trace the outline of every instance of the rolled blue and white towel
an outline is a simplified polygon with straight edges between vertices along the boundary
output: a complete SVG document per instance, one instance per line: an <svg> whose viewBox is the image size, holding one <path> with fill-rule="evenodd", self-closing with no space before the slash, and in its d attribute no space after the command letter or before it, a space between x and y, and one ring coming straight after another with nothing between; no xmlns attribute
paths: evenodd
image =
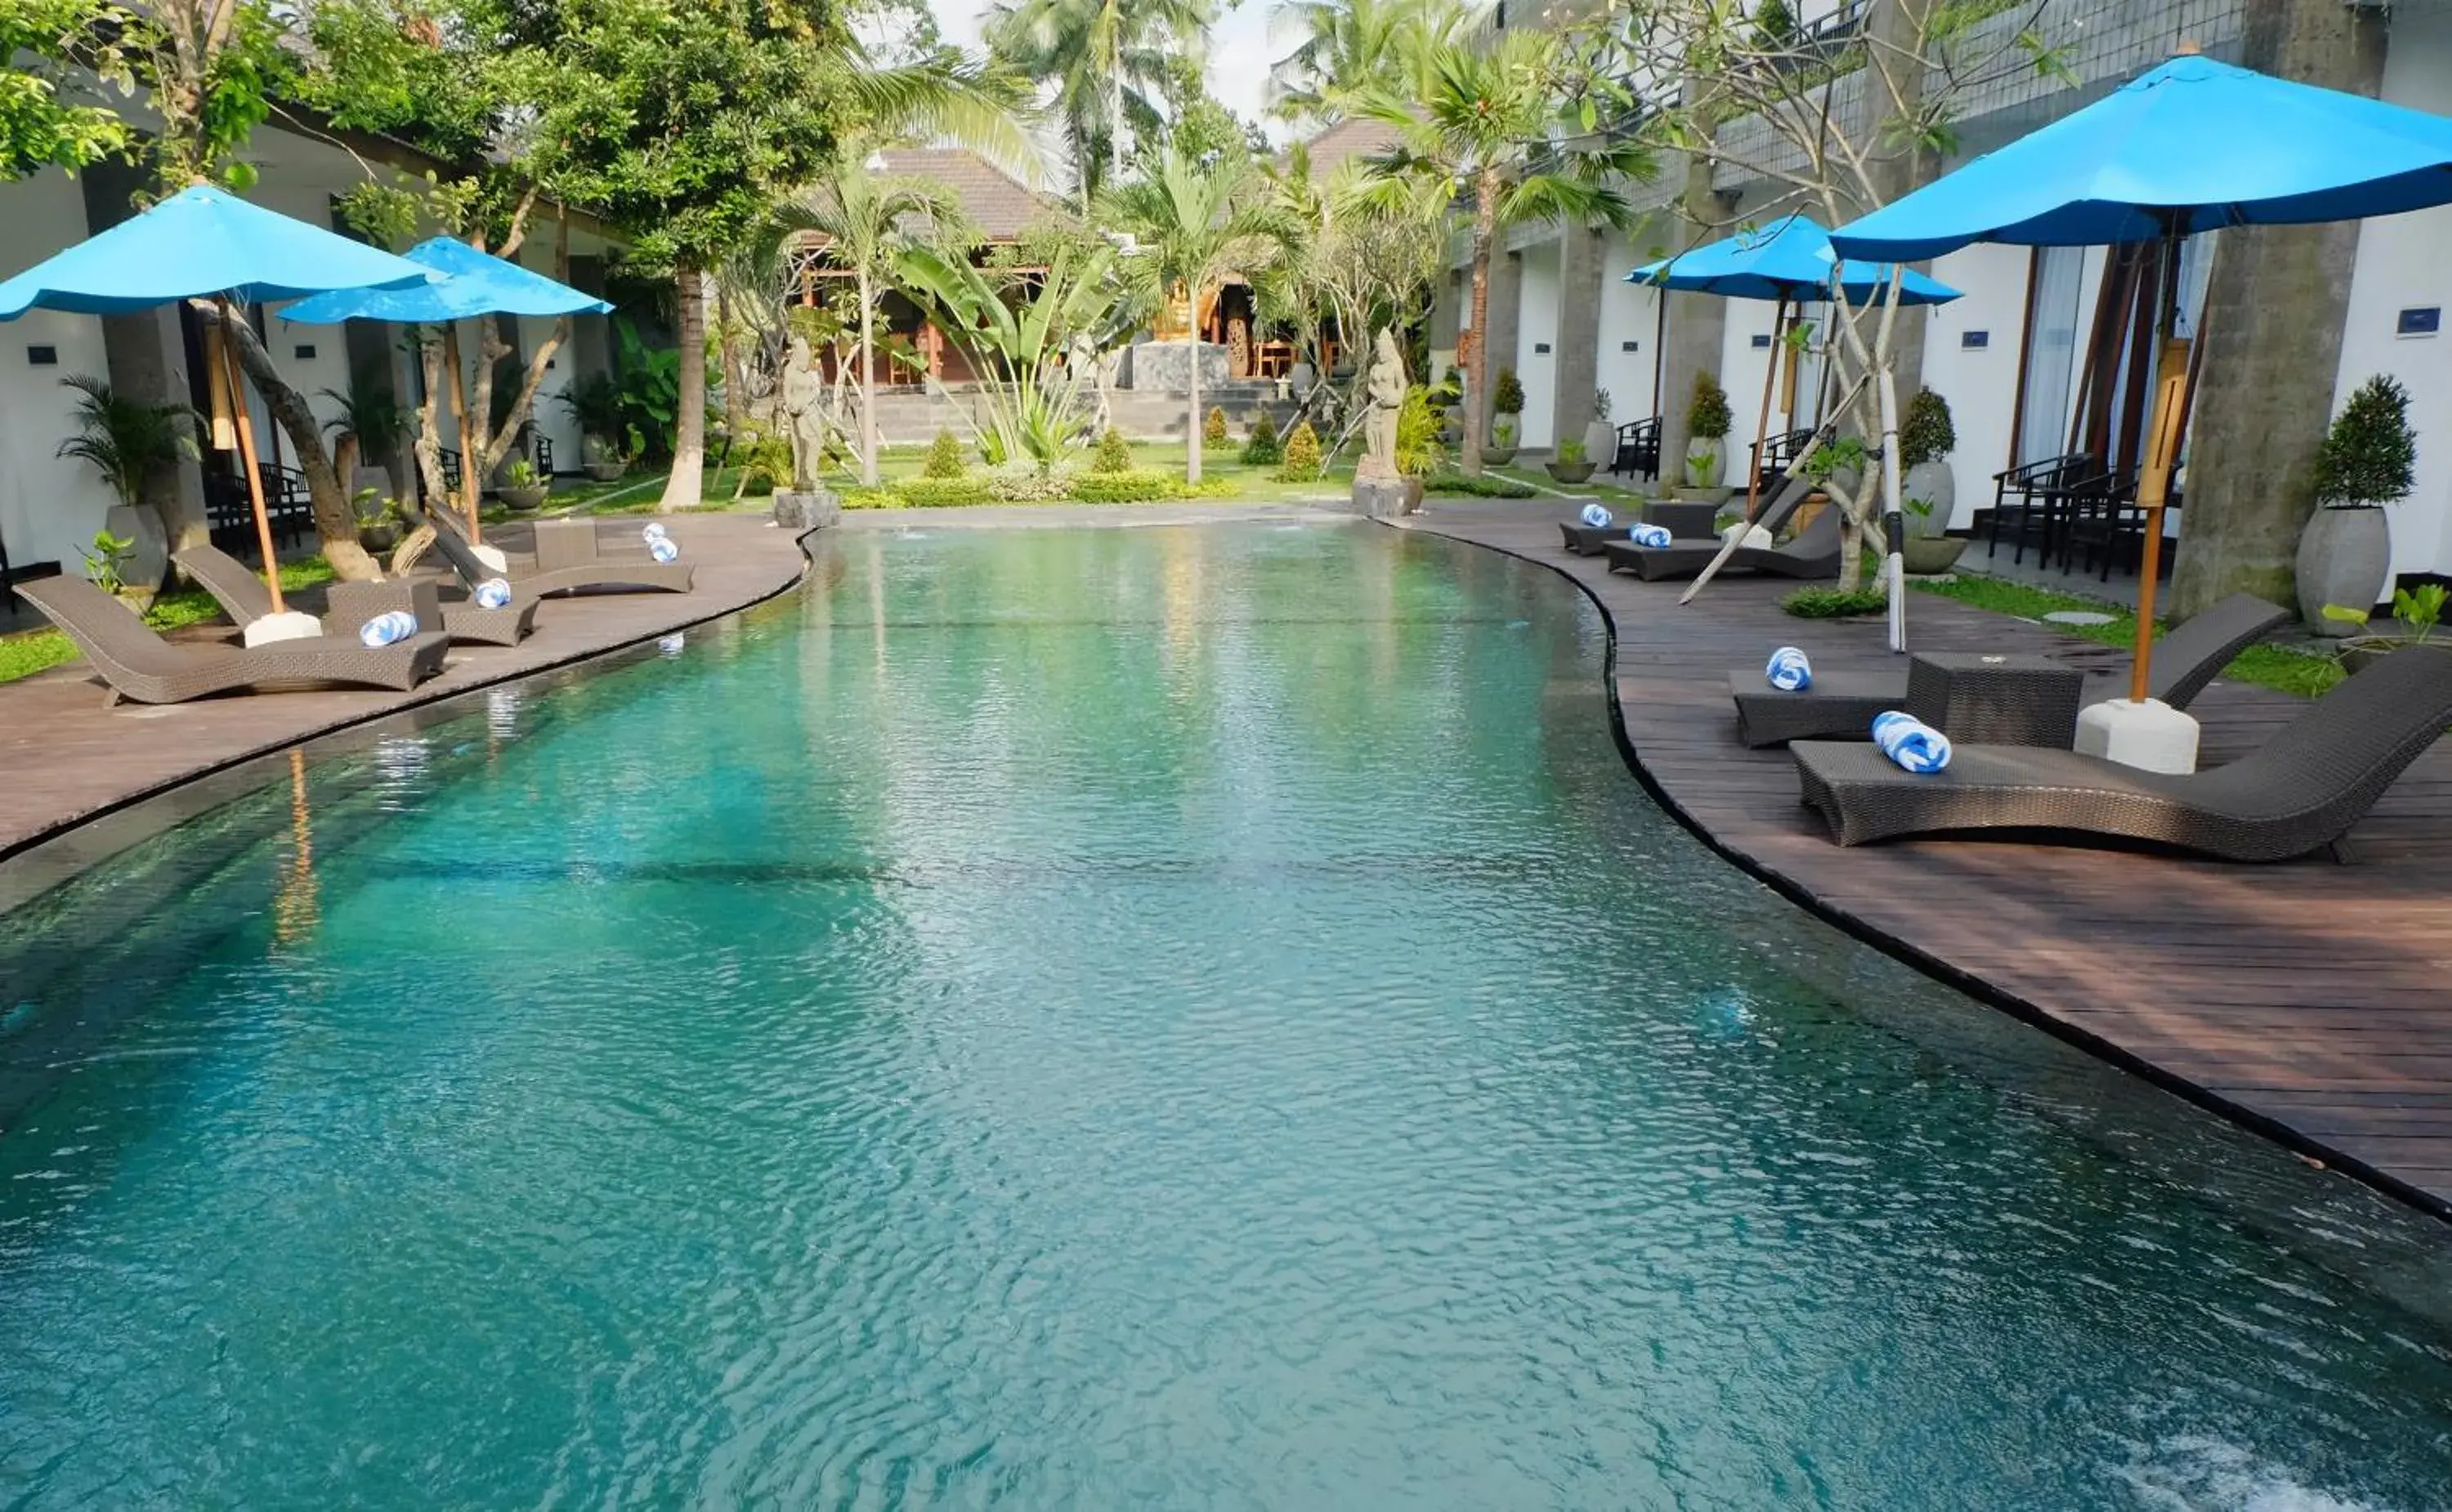
<svg viewBox="0 0 2452 1512"><path fill-rule="evenodd" d="M670 563L676 560L679 555L679 547L669 537L660 534L647 539L646 544L649 555L657 563Z"/></svg>
<svg viewBox="0 0 2452 1512"><path fill-rule="evenodd" d="M1951 745L1947 736L1902 711L1888 711L1876 717L1871 726L1871 737L1888 758L1907 772L1922 775L1940 772L1948 766L1951 756Z"/></svg>
<svg viewBox="0 0 2452 1512"><path fill-rule="evenodd" d="M477 584L471 594L472 600L479 608L499 609L508 607L512 599L512 590L506 579L498 577L486 579Z"/></svg>
<svg viewBox="0 0 2452 1512"><path fill-rule="evenodd" d="M361 626L359 637L363 644L369 648L379 648L397 643L417 634L419 627L416 618L408 612L395 610L375 616Z"/></svg>
<svg viewBox="0 0 2452 1512"><path fill-rule="evenodd" d="M1629 538L1635 545L1652 548L1665 548L1671 544L1673 539L1669 529L1660 525L1649 523L1638 523L1630 529Z"/></svg>
<svg viewBox="0 0 2452 1512"><path fill-rule="evenodd" d="M1798 692L1809 690L1811 684L1811 672L1809 659L1801 649L1791 646L1781 646L1772 653L1766 667L1766 677L1770 686L1778 691Z"/></svg>
<svg viewBox="0 0 2452 1512"><path fill-rule="evenodd" d="M1597 529L1605 529L1613 523L1613 516L1606 506L1596 501L1587 504L1580 513L1581 521L1585 526Z"/></svg>
<svg viewBox="0 0 2452 1512"><path fill-rule="evenodd" d="M642 532L642 540L649 543L665 538L667 534L665 525L659 521L650 521Z"/></svg>

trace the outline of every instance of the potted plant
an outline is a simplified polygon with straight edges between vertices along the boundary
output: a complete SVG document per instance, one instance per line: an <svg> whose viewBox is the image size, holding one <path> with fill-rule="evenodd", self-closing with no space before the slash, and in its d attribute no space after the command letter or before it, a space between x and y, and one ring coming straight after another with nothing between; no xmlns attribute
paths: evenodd
<svg viewBox="0 0 2452 1512"><path fill-rule="evenodd" d="M1733 421L1728 398L1717 380L1708 372L1697 372L1687 414L1688 435L1685 480L1689 487L1707 492L1722 488L1725 475L1725 441Z"/></svg>
<svg viewBox="0 0 2452 1512"><path fill-rule="evenodd" d="M1557 443L1555 458L1546 464L1546 470L1554 481L1571 484L1581 483L1589 480L1594 471L1594 463L1589 460L1585 442L1570 438Z"/></svg>
<svg viewBox="0 0 2452 1512"><path fill-rule="evenodd" d="M1928 505L1922 514L1911 514L1909 528L1914 535L1932 538L1945 537L1954 510L1955 493L1954 472L1948 460L1955 445L1954 424L1947 400L1932 389L1921 389L1908 403L1900 424L1898 440L1905 495Z"/></svg>
<svg viewBox="0 0 2452 1512"><path fill-rule="evenodd" d="M521 457L510 461L503 470L499 494L504 503L515 512L532 512L541 507L548 491L547 483L540 477L534 464L528 458Z"/></svg>
<svg viewBox="0 0 2452 1512"><path fill-rule="evenodd" d="M1451 365L1446 374L1430 397L1430 402L1438 414L1440 422L1439 439L1451 446L1461 444L1463 437L1463 376L1460 368Z"/></svg>
<svg viewBox="0 0 2452 1512"><path fill-rule="evenodd" d="M159 585L168 566L168 539L165 521L144 497L155 478L195 451L187 405L147 403L119 393L105 380L79 374L61 381L80 395L75 411L76 432L59 444L55 455L87 461L95 467L119 501L106 515L104 533L127 541L119 567L120 576L151 591Z"/></svg>
<svg viewBox="0 0 2452 1512"><path fill-rule="evenodd" d="M134 556L135 541L129 538L116 536L107 528L97 533L90 544L80 548L89 579L142 615L148 610L156 595L156 584L130 582L127 575Z"/></svg>
<svg viewBox="0 0 2452 1512"><path fill-rule="evenodd" d="M379 556L390 553L399 543L401 514L398 500L381 494L374 487L358 489L352 501L360 542L366 551Z"/></svg>
<svg viewBox="0 0 2452 1512"><path fill-rule="evenodd" d="M1520 434L1520 416L1526 400L1519 378L1512 367L1500 366L1493 385L1491 402L1493 416L1491 435L1493 445L1485 445L1483 458L1486 463L1502 465L1512 459L1515 437ZM1492 457L1493 449L1509 452L1508 457Z"/></svg>
<svg viewBox="0 0 2452 1512"><path fill-rule="evenodd" d="M1481 448L1481 459L1486 465L1505 465L1513 460L1516 450L1516 427L1513 420L1503 415L1494 420L1490 442Z"/></svg>
<svg viewBox="0 0 2452 1512"><path fill-rule="evenodd" d="M2330 427L2316 458L2314 490L2317 507L2303 531L2295 564L2296 585L2304 620L2318 634L2343 639L2361 633L2365 621L2326 613L2327 605L2352 610L2370 609L2383 594L2390 573L2390 534L2383 507L2405 498L2413 487L2415 439L2407 419L2407 391L2388 375L2375 375L2358 387Z"/></svg>
<svg viewBox="0 0 2452 1512"><path fill-rule="evenodd" d="M1439 471L1446 461L1446 450L1442 439L1442 418L1433 407L1429 389L1416 385L1408 388L1396 418L1395 460L1398 472L1406 483L1406 506L1409 513L1420 511L1427 478Z"/></svg>
<svg viewBox="0 0 2452 1512"><path fill-rule="evenodd" d="M2343 641L2338 658L2345 672L2353 675L2373 665L2384 656L2402 648L2431 645L2441 648L2443 643L2430 641L2452 593L2441 584L2423 583L2413 589L2397 589L2393 596L2393 617L2403 632L2397 636L2356 636ZM2340 622L2363 626L2368 617L2367 609L2327 604L2323 615Z"/></svg>
<svg viewBox="0 0 2452 1512"><path fill-rule="evenodd" d="M1592 411L1583 433L1583 455L1596 463L1599 458L1614 456L1616 432L1612 421L1612 399L1608 389L1597 389L1593 395Z"/></svg>
<svg viewBox="0 0 2452 1512"><path fill-rule="evenodd" d="M630 455L621 388L611 375L600 372L581 381L560 398L582 431L583 468L590 478L601 482L618 480L627 469Z"/></svg>
<svg viewBox="0 0 2452 1512"><path fill-rule="evenodd" d="M1903 500L1903 509L1909 521L1901 545L1902 567L1908 574L1925 576L1948 573L1969 544L1968 537L1948 537L1930 524L1941 509L1936 503L1921 497L1910 496Z"/></svg>
<svg viewBox="0 0 2452 1512"><path fill-rule="evenodd" d="M346 392L326 388L321 395L334 403L338 412L325 422L325 431L333 438L332 460L335 474L352 492L372 487L379 492L396 481L384 467L398 438L408 429L409 415L372 368L358 371Z"/></svg>

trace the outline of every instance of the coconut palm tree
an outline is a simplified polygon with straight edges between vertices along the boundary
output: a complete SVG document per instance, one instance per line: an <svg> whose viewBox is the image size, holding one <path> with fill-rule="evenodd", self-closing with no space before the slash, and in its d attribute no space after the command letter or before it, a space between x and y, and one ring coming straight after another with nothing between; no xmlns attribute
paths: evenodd
<svg viewBox="0 0 2452 1512"><path fill-rule="evenodd" d="M1451 0L1284 0L1272 12L1273 33L1298 35L1301 40L1273 64L1269 90L1271 110L1287 121L1330 121L1344 115L1348 103L1375 88L1386 88L1390 69L1403 69L1426 58L1432 46L1452 40L1459 27L1463 10Z"/></svg>
<svg viewBox="0 0 2452 1512"><path fill-rule="evenodd" d="M1472 209L1471 328L1487 332L1489 271L1499 231L1513 225L1544 221L1628 229L1636 217L1616 180L1651 177L1652 160L1643 148L1606 133L1591 134L1582 122L1590 88L1564 39L1554 31L1509 29L1493 41L1427 43L1421 61L1419 95L1376 89L1356 101L1356 111L1396 128L1399 146L1374 167L1393 197L1407 180L1427 177L1450 186ZM1477 474L1491 391L1483 379L1491 356L1477 334L1469 350L1463 467Z"/></svg>
<svg viewBox="0 0 2452 1512"><path fill-rule="evenodd" d="M923 227L940 230L960 218L959 198L935 180L883 173L883 159L844 154L827 180L777 213L783 230L810 232L823 239L822 255L828 264L852 273L857 281L860 362L861 481L869 487L879 482L879 451L874 397L875 315L880 285L893 281L896 258L913 243L913 233Z"/></svg>
<svg viewBox="0 0 2452 1512"><path fill-rule="evenodd" d="M1054 85L1054 108L1063 123L1085 210L1099 185L1119 182L1124 165L1123 133L1127 117L1159 115L1157 103L1181 60L1196 57L1216 10L1214 0L1005 0L990 10L983 33L994 54L1029 76Z"/></svg>
<svg viewBox="0 0 2452 1512"><path fill-rule="evenodd" d="M1248 159L1230 157L1205 167L1170 145L1149 176L1117 187L1106 197L1099 219L1134 235L1138 253L1128 261L1135 275L1164 287L1179 284L1186 289L1196 312L1201 294L1231 271L1250 272L1268 260L1295 231L1263 196L1255 167ZM1203 466L1197 331L1189 369L1187 482L1198 483Z"/></svg>

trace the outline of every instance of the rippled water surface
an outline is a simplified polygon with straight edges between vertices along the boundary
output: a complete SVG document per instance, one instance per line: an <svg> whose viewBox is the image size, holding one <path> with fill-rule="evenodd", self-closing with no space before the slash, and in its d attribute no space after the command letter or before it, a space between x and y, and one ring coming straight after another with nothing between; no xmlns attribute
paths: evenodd
<svg viewBox="0 0 2452 1512"><path fill-rule="evenodd" d="M15 911L0 943L0 1506L2426 1508L2452 1504L2452 1369L2442 1330L2266 1236L2331 1217L2317 1177L1816 927L1702 851L1640 795L1606 735L1597 621L1552 579L1520 564L1381 530L1329 524L849 537L804 594L654 656L267 772L271 782ZM2260 1218L2146 1155L2194 1142L2285 1195ZM2143 1096L2146 1139L2089 1109Z"/></svg>

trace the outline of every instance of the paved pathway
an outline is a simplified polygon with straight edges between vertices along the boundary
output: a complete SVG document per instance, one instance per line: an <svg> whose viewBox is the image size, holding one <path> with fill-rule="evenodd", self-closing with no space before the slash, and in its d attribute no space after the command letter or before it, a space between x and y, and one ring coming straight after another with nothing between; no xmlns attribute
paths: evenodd
<svg viewBox="0 0 2452 1512"><path fill-rule="evenodd" d="M1737 744L1725 675L1786 641L1805 646L1820 668L1888 661L1881 626L1809 624L1782 615L1775 600L1794 584L1726 579L1680 609L1681 584L1641 582L1561 551L1555 504L1439 501L1406 525L1520 555L1564 571L1595 597L1613 622L1616 699L1625 737L1654 794L1715 847L1790 895L1948 980L2440 1215L2452 1218L2452 745L2424 756L2353 833L2356 864L2228 865L2117 849L1968 841L1907 842L1840 850L1800 802L1791 759ZM1922 649L2038 651L2085 667L2125 665L2121 653L1933 596L1916 595L1909 607L1911 642ZM2304 705L2282 694L2220 680L2197 703L2208 762L2237 757Z"/></svg>
<svg viewBox="0 0 2452 1512"><path fill-rule="evenodd" d="M791 534L749 514L712 514L671 520L671 530L697 569L692 593L601 595L549 599L538 613L535 633L517 647L452 647L444 673L410 693L344 690L224 697L168 706L103 708L103 686L82 660L0 687L0 858L82 819L230 761L286 747L334 728L644 640L741 609L797 582L806 560ZM636 528L637 521L607 520L605 533Z"/></svg>

